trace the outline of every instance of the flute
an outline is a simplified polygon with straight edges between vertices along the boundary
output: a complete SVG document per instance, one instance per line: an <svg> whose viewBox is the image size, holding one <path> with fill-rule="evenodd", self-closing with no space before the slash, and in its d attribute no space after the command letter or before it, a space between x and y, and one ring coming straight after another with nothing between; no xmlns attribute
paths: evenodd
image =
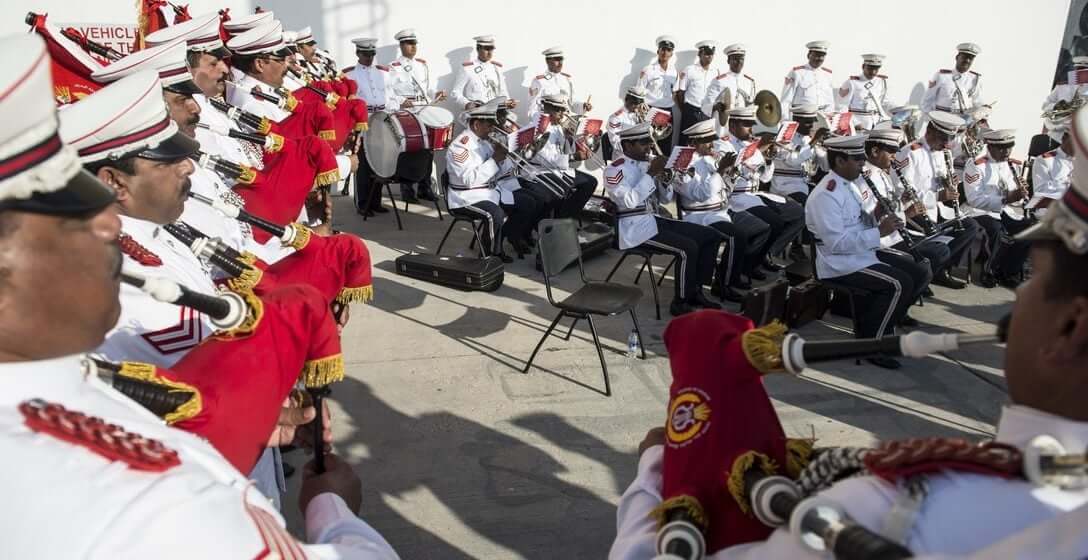
<svg viewBox="0 0 1088 560"><path fill-rule="evenodd" d="M220 330L234 330L245 322L248 312L248 307L243 298L237 294L230 292L223 292L213 295L199 293L166 278L156 277L144 277L124 270L121 275L122 282L140 289L158 301L191 308L210 317L213 325Z"/></svg>
<svg viewBox="0 0 1088 560"><path fill-rule="evenodd" d="M281 226L254 215L243 209L220 200L207 197L194 192L190 190L189 197L208 205L226 216L262 229L276 237L286 246L292 244L300 235L295 225L291 224Z"/></svg>

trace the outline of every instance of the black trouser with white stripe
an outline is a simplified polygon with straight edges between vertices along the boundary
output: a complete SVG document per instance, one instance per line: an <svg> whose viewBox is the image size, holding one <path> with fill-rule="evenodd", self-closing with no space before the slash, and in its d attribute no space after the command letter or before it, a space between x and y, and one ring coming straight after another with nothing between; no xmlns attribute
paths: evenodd
<svg viewBox="0 0 1088 560"><path fill-rule="evenodd" d="M766 243L771 229L764 223L754 219L747 222L748 228L735 222L721 221L708 225L725 235L726 248L718 264L717 273L717 280L726 284L739 283L741 273L748 271L745 267L749 256L754 249L757 253Z"/></svg>
<svg viewBox="0 0 1088 560"><path fill-rule="evenodd" d="M591 197L598 184L597 179L591 175L576 170L573 178L567 175L546 174L542 180L532 181L522 178L518 178L519 184L533 196L542 210L542 215L557 218L574 218ZM554 190L560 186L568 191L565 197L558 194Z"/></svg>
<svg viewBox="0 0 1088 560"><path fill-rule="evenodd" d="M713 228L691 223L655 217L659 233L640 246L657 254L666 254L677 257L674 272L675 276L674 286L676 299L682 301L691 301L699 291L701 286L710 283L715 267L718 247L722 240L721 234Z"/></svg>
<svg viewBox="0 0 1088 560"><path fill-rule="evenodd" d="M484 220L484 226L481 232L481 244L485 256L502 254L502 237L500 233L504 228L504 212L500 206L490 201L480 201L467 206L449 209L449 213L455 216L461 216Z"/></svg>
<svg viewBox="0 0 1088 560"><path fill-rule="evenodd" d="M951 252L946 244L935 240L929 240L920 242L915 241L914 247L915 251L922 257L928 259L931 272L931 277L935 275L946 268L951 258ZM904 240L891 247L904 253L908 251L908 246Z"/></svg>
<svg viewBox="0 0 1088 560"><path fill-rule="evenodd" d="M959 264L964 254L970 247L976 237L981 234L981 228L974 218L963 218L961 222L963 230L958 232L951 230L945 234L954 238L947 244L952 255L947 265L951 268ZM940 274L943 270L938 270L934 274ZM940 219L939 222L942 223L946 220Z"/></svg>
<svg viewBox="0 0 1088 560"><path fill-rule="evenodd" d="M773 234L773 230L770 225L747 211L734 212L730 211L732 222L735 228L747 234L749 240L745 257L739 264L740 272L747 274L762 262L768 251Z"/></svg>
<svg viewBox="0 0 1088 560"><path fill-rule="evenodd" d="M1028 256L1029 243L1022 241L1013 241L1011 238L1031 224L1026 220L1017 221L1002 212L1000 220L987 215L981 215L973 218L986 233L988 240L989 258L986 264L986 271L995 276L1001 278L1013 277L1019 275Z"/></svg>
<svg viewBox="0 0 1088 560"><path fill-rule="evenodd" d="M913 300L908 298L917 291L908 272L881 262L852 273L834 278L835 282L863 289L871 292L868 296L856 298L854 304L858 327L854 337L867 338L893 334L894 327L905 314Z"/></svg>
<svg viewBox="0 0 1088 560"><path fill-rule="evenodd" d="M793 192L788 195L788 198L793 200L802 206L803 209L807 201L809 193ZM812 234L806 227L802 227L801 234L802 243L806 245L810 244L812 241Z"/></svg>
<svg viewBox="0 0 1088 560"><path fill-rule="evenodd" d="M908 305L918 300L932 279L933 273L929 264L928 260L916 261L914 257L908 253L891 248L877 250L877 258L883 263L894 267L907 273L911 278L914 288L912 292L903 292L907 297Z"/></svg>

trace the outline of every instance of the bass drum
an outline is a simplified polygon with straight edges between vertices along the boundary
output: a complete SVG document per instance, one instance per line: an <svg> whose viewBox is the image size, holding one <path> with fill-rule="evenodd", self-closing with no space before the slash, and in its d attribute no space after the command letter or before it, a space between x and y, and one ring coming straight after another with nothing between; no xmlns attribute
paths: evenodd
<svg viewBox="0 0 1088 560"><path fill-rule="evenodd" d="M393 113L380 112L372 114L368 120L368 128L364 140L364 155L374 174L383 179L398 179L416 183L426 178L434 156L429 149L424 125L414 113L407 111L398 111Z"/></svg>

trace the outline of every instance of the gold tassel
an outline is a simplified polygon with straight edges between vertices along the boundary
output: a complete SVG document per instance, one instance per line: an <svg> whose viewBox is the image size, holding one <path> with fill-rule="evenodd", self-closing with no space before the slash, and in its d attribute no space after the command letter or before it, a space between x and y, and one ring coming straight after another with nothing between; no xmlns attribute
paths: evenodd
<svg viewBox="0 0 1088 560"><path fill-rule="evenodd" d="M166 414L164 420L171 425L194 417L202 411L202 399L199 390L192 385L168 379L156 373L156 367L150 364L126 361L121 363L118 375L129 378L168 388L170 392L190 392L193 396L172 412Z"/></svg>
<svg viewBox="0 0 1088 560"><path fill-rule="evenodd" d="M291 225L295 232L294 237L289 245L298 252L307 246L310 240L312 234L312 230L301 223L296 222L291 224Z"/></svg>
<svg viewBox="0 0 1088 560"><path fill-rule="evenodd" d="M749 451L735 458L727 482L727 488L743 513L749 514L750 510L746 486L744 478L746 473L758 462L758 467L764 474L771 475L777 471L777 466L771 458L755 451Z"/></svg>
<svg viewBox="0 0 1088 560"><path fill-rule="evenodd" d="M251 291L247 291L235 292L241 296L247 305L247 314L245 319L240 327L230 330L217 332L213 336L219 339L228 340L246 337L253 333L260 323L263 316L263 301Z"/></svg>
<svg viewBox="0 0 1088 560"><path fill-rule="evenodd" d="M340 100L340 96L335 93L329 93L326 97L326 103L327 107L331 110L335 109Z"/></svg>
<svg viewBox="0 0 1088 560"><path fill-rule="evenodd" d="M339 293L336 298L336 302L343 304L348 304L358 302L370 302L373 298L373 285L353 287L354 288L344 287Z"/></svg>
<svg viewBox="0 0 1088 560"><path fill-rule="evenodd" d="M240 294L252 291L259 283L263 277L263 270L254 266L256 260L256 256L249 252L243 252L239 261L246 266L242 274L237 277L227 280L226 284L230 290Z"/></svg>
<svg viewBox="0 0 1088 560"><path fill-rule="evenodd" d="M262 134L266 134L270 133L271 129L271 122L268 118L262 117L256 131Z"/></svg>
<svg viewBox="0 0 1088 560"><path fill-rule="evenodd" d="M651 511L650 516L656 520L659 528L667 522L668 513L676 509L683 509L687 514L689 519L701 529L705 529L707 525L706 515L701 505L696 498L688 495L680 495L665 500Z"/></svg>
<svg viewBox="0 0 1088 560"><path fill-rule="evenodd" d="M786 442L786 471L789 477L795 479L799 477L801 472L810 462L815 441L814 439L788 438Z"/></svg>
<svg viewBox="0 0 1088 560"><path fill-rule="evenodd" d="M314 186L317 187L332 185L338 182L341 178L340 173L338 169L335 169L320 173L316 176Z"/></svg>
<svg viewBox="0 0 1088 560"><path fill-rule="evenodd" d="M776 320L769 324L743 333L741 343L744 354L751 365L760 372L765 374L775 371L779 371L784 368L782 358L782 343L788 327Z"/></svg>
<svg viewBox="0 0 1088 560"><path fill-rule="evenodd" d="M336 133L335 130L320 130L318 136L322 139L328 141L335 141L336 137Z"/></svg>
<svg viewBox="0 0 1088 560"><path fill-rule="evenodd" d="M274 133L269 133L268 138L272 139L272 147L266 147L265 150L269 153L275 153L281 151L283 147L284 143L284 136Z"/></svg>
<svg viewBox="0 0 1088 560"><path fill-rule="evenodd" d="M237 179L236 182L244 184L252 184L255 180L257 176L257 172L254 168L247 166L242 166L242 172Z"/></svg>
<svg viewBox="0 0 1088 560"><path fill-rule="evenodd" d="M314 360L309 360L305 362L300 378L306 388L311 388L322 387L341 380L345 377L345 368L342 353L331 356Z"/></svg>
<svg viewBox="0 0 1088 560"><path fill-rule="evenodd" d="M368 130L368 123L366 122L360 122L355 125L354 130L357 132L364 132Z"/></svg>

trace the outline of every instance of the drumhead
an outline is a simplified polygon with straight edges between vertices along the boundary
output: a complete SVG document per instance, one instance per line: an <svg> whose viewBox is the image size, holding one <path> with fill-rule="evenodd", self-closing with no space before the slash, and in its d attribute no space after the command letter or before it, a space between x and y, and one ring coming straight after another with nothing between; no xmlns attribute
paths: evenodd
<svg viewBox="0 0 1088 560"><path fill-rule="evenodd" d="M370 115L368 122L368 129L364 136L364 153L368 163L376 175L383 178L392 178L396 172L398 157L400 153L399 139L394 131L394 123L390 122L390 113L378 112Z"/></svg>
<svg viewBox="0 0 1088 560"><path fill-rule="evenodd" d="M447 127L453 124L454 118L451 112L441 107L433 106L424 106L416 114L419 120L426 126L432 128L442 128Z"/></svg>

